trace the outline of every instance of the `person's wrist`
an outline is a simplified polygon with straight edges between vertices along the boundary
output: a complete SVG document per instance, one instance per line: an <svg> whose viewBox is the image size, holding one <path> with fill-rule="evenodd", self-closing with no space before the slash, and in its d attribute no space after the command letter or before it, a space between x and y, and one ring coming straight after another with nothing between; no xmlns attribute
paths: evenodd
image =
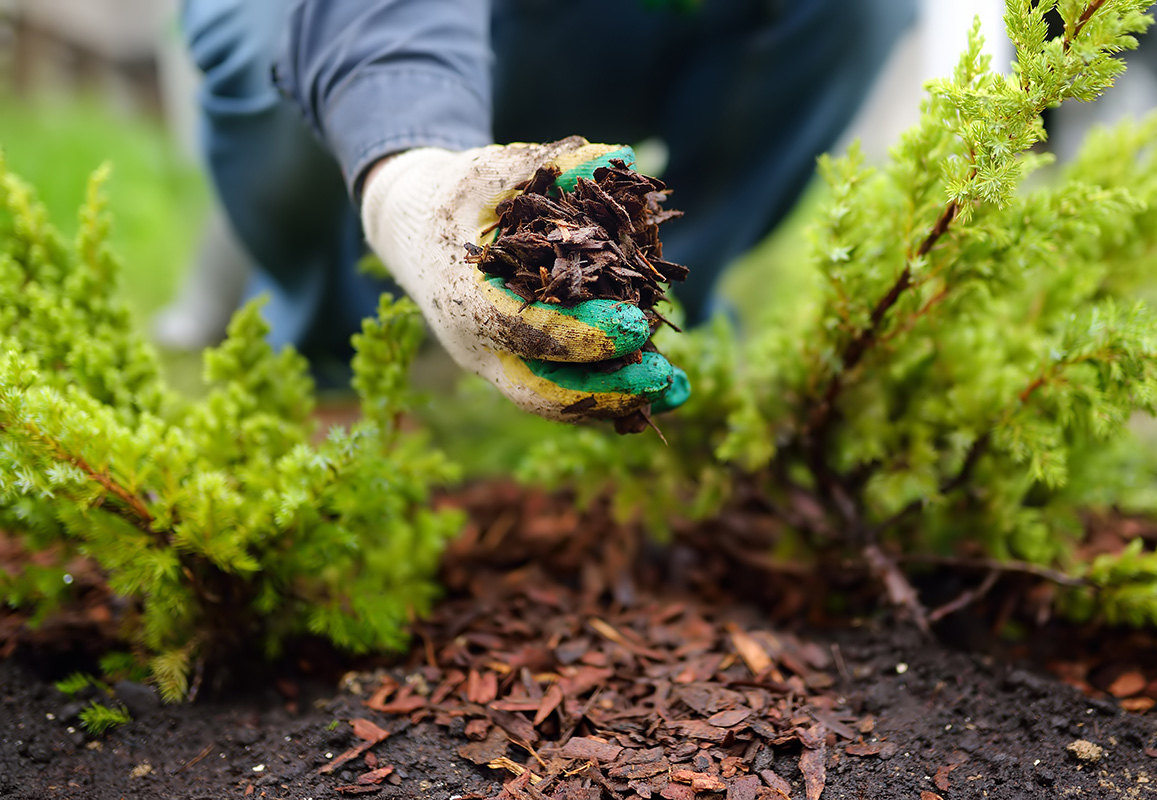
<svg viewBox="0 0 1157 800"><path fill-rule="evenodd" d="M375 176L379 173L384 166L393 157L391 155L374 162L366 172L362 182L363 187L371 182Z"/></svg>
<svg viewBox="0 0 1157 800"><path fill-rule="evenodd" d="M364 202L367 190L373 180L391 160L405 151L394 151L384 156L373 162L363 173L361 177L357 182L359 201Z"/></svg>

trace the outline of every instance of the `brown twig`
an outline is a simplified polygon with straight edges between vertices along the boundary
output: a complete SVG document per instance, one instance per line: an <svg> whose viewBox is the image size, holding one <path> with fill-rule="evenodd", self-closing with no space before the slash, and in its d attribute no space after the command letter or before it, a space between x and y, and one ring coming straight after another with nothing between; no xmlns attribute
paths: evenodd
<svg viewBox="0 0 1157 800"><path fill-rule="evenodd" d="M990 570L980 585L974 589L969 589L962 592L953 600L931 611L928 615L929 622L934 623L947 616L962 610L984 597L994 586L1000 575L998 570Z"/></svg>
<svg viewBox="0 0 1157 800"><path fill-rule="evenodd" d="M1092 17L1104 4L1106 0L1094 0L1084 10L1074 26L1072 32L1066 31L1063 41L1063 48L1065 52L1068 52L1072 44Z"/></svg>
<svg viewBox="0 0 1157 800"><path fill-rule="evenodd" d="M1058 585L1079 588L1093 586L1087 579L1072 576L1058 570L1029 562L1014 560L1002 561L994 558L938 555L925 553L909 553L898 556L900 562L927 564L965 569L980 569L996 571L1002 574L1022 574L1044 579Z"/></svg>
<svg viewBox="0 0 1157 800"><path fill-rule="evenodd" d="M152 536L151 526L155 519L141 499L119 484L109 474L95 470L81 455L68 453L58 442L30 423L25 423L23 427L32 438L47 446L55 460L70 464L80 470L91 480L95 482L124 504L126 513L120 516ZM5 431L4 427L0 425L0 432Z"/></svg>
<svg viewBox="0 0 1157 800"><path fill-rule="evenodd" d="M915 312L905 320L901 325L880 338L880 342L887 342L899 335L911 330L919 320L928 315L931 311L948 297L950 293L950 286L946 283Z"/></svg>
<svg viewBox="0 0 1157 800"><path fill-rule="evenodd" d="M921 602L917 592L899 566L898 561L893 557L887 554L875 543L871 543L863 548L862 554L873 577L884 586L893 605L907 611L918 628L927 636L931 633L928 614Z"/></svg>
<svg viewBox="0 0 1157 800"><path fill-rule="evenodd" d="M1036 378L1017 395L1021 405L1025 404L1034 392L1045 384L1047 380L1046 375L1042 374Z"/></svg>
<svg viewBox="0 0 1157 800"><path fill-rule="evenodd" d="M986 432L974 440L967 453L961 467L956 476L944 483L940 488L941 494L947 494L964 485L970 477L977 463L987 450L991 439L991 432Z"/></svg>
<svg viewBox="0 0 1157 800"><path fill-rule="evenodd" d="M207 757L212 750L216 746L216 742L209 742L198 754L175 770L175 773L179 773L195 765Z"/></svg>
<svg viewBox="0 0 1157 800"><path fill-rule="evenodd" d="M806 428L806 435L813 437L824 430L830 420L837 399L843 387L843 376L856 367L877 339L884 318L908 288L913 285L910 259L887 292L875 304L869 318L869 324L847 343L840 358L840 368L832 377L809 418ZM925 257L947 231L959 212L959 205L953 199L947 205L915 252L915 258Z"/></svg>

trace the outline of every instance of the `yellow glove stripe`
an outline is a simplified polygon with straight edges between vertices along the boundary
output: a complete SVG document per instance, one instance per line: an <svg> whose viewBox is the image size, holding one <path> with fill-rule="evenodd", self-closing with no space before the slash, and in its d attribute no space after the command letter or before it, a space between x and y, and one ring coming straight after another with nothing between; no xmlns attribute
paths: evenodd
<svg viewBox="0 0 1157 800"><path fill-rule="evenodd" d="M523 357L565 362L584 362L599 361L620 356L637 348L640 344L632 341L625 348L622 340L613 338L605 331L578 318L567 310L545 304L534 303L524 308L522 298L510 291L487 281L484 274L478 269L478 285L481 293L507 324L498 328L494 333L509 332L510 336L500 336L503 344ZM538 332L539 337L527 338L527 328Z"/></svg>
<svg viewBox="0 0 1157 800"><path fill-rule="evenodd" d="M554 164L563 174L584 164L601 158L609 153L625 150L623 145L593 144L588 143L555 159Z"/></svg>
<svg viewBox="0 0 1157 800"><path fill-rule="evenodd" d="M570 389L536 375L520 358L509 353L495 352L503 367L506 377L513 385L524 387L542 399L544 406L554 409L563 419L600 418L615 418L623 416L647 404L648 398L637 395L624 393L579 391ZM566 409L574 407L569 413Z"/></svg>

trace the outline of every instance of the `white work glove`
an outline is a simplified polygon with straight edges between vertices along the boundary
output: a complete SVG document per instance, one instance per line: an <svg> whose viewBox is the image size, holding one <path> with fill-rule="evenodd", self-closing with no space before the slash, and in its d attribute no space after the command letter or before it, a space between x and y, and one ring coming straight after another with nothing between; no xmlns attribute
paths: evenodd
<svg viewBox="0 0 1157 800"><path fill-rule="evenodd" d="M637 351L651 336L649 321L637 306L623 301L589 300L568 309L540 302L523 307L524 300L466 260L466 243L481 245L494 236L496 204L519 191L513 187L529 178L538 168L553 163L561 172L557 185L573 184L576 176L586 177L613 158L635 161L631 148L595 145L575 136L555 143L498 145L458 152L434 148L413 149L392 157L371 171L364 187L361 213L366 239L395 279L417 305L447 352L459 365L491 382L519 407L549 419L575 421L588 417L620 418L651 404L656 412L679 406L690 393L685 375L656 352L643 352L641 361L609 372L590 365Z"/></svg>

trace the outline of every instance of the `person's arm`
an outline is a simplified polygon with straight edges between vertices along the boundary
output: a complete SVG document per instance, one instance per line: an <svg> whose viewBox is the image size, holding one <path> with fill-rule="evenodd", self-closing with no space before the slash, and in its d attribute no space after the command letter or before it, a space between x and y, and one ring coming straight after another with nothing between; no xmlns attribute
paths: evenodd
<svg viewBox="0 0 1157 800"><path fill-rule="evenodd" d="M304 0L293 8L274 75L280 90L299 106L307 121L337 158L352 196L359 198L366 171L383 156L410 148L432 146L456 151L491 143L491 51L489 45L489 3L472 0Z"/></svg>
<svg viewBox="0 0 1157 800"><path fill-rule="evenodd" d="M466 261L466 244L484 245L485 230L496 222L495 205L546 163L580 171L615 153L633 162L629 148L590 144L578 137L546 145L483 146L490 142L490 65L488 4L470 0L304 0L292 13L277 78L282 90L295 100L342 167L352 196L359 202L366 239L400 285L417 304L433 331L457 364L484 377L521 408L548 418L575 421L591 417L624 417L646 407L675 407L687 396L686 378L657 353L641 353L635 362L608 368L597 363L638 352L651 336L649 320L638 306L622 301L592 300L568 310L538 302L530 305Z"/></svg>

